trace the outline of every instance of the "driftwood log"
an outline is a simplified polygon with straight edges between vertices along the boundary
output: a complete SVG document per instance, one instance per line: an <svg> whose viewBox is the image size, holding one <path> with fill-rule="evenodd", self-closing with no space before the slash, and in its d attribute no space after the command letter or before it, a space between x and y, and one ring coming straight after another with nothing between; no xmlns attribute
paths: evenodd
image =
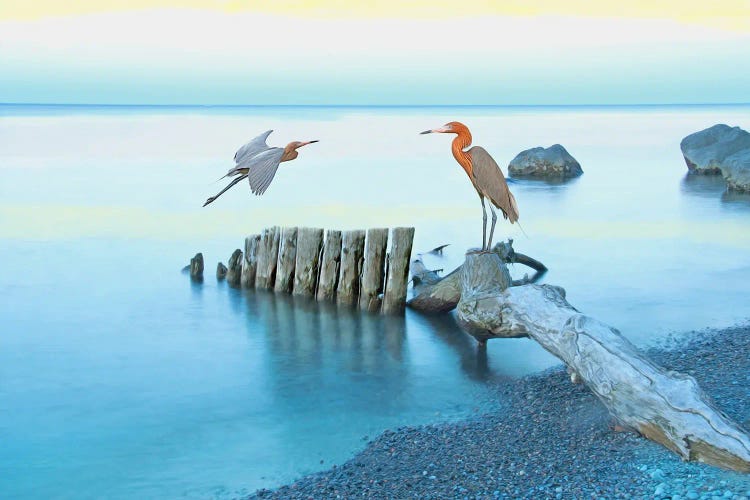
<svg viewBox="0 0 750 500"><path fill-rule="evenodd" d="M426 305L428 311L447 310L455 303L458 322L482 343L491 338L530 337L564 362L572 374L586 385L607 408L618 424L665 446L686 460L694 460L742 472L750 472L750 435L721 412L701 390L694 378L658 366L645 357L615 329L578 311L566 301L564 289L555 286L530 284L513 286L501 254L494 252L468 253L463 265L442 280L418 265L413 270L419 300L410 300L410 306L417 309Z"/></svg>
<svg viewBox="0 0 750 500"><path fill-rule="evenodd" d="M411 261L411 272L414 285L414 293L407 305L422 312L435 313L444 313L456 308L461 298L461 265L442 279L435 271L429 270L425 267L422 260L419 256ZM531 268L536 272L531 277L525 276L521 279L512 281L512 287L537 282L547 271L546 266L537 260L515 251L513 247L513 239L507 241L499 242L493 247L492 252L500 257L502 262L510 264L522 264Z"/></svg>

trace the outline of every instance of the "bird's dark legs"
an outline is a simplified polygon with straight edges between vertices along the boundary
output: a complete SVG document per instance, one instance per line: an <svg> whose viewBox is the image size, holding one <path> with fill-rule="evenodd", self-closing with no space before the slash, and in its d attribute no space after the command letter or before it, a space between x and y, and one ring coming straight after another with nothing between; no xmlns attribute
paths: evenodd
<svg viewBox="0 0 750 500"><path fill-rule="evenodd" d="M225 192L233 186L238 182L247 177L247 173L235 179L216 195L208 198L204 204L203 207L204 207L216 200L219 196Z"/></svg>
<svg viewBox="0 0 750 500"><path fill-rule="evenodd" d="M493 236L497 218L497 216L492 204L490 204L490 208L492 215L492 220L490 232L489 239L487 243L487 250L490 250L492 243Z"/></svg>
<svg viewBox="0 0 750 500"><path fill-rule="evenodd" d="M483 251L487 249L485 244L486 240L486 236L487 216L485 204L484 197L480 196L480 199L482 203L483 213L483 240L482 249Z"/></svg>

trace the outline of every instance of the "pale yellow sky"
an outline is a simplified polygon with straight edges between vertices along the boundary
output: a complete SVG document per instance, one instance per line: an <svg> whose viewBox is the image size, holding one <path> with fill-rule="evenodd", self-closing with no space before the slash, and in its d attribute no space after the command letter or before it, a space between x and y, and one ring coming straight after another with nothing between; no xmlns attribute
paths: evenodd
<svg viewBox="0 0 750 500"><path fill-rule="evenodd" d="M401 1L397 0L378 0L363 2L347 0L105 0L8 0L0 3L0 19L15 20L119 11L172 8L201 9L228 12L254 12L287 15L326 17L399 17L414 18L455 16L512 15L526 16L551 15L668 19L688 23L694 23L750 32L750 0L636 0L615 2L606 0L424 0Z"/></svg>
<svg viewBox="0 0 750 500"><path fill-rule="evenodd" d="M462 0L375 1L358 3L344 0L266 0L262 1L174 0L0 0L0 60L9 77L0 82L0 94L5 102L120 103L380 104L665 103L748 102L750 47L750 0L666 1L505 0L501 2ZM479 76L456 84L456 75L466 73Z"/></svg>

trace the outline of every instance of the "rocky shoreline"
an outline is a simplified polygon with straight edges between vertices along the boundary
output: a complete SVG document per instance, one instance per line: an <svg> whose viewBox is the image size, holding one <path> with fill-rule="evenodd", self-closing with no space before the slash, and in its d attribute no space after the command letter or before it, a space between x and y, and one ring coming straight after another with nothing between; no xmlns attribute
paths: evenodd
<svg viewBox="0 0 750 500"><path fill-rule="evenodd" d="M708 498L747 500L750 496L750 475L731 472L697 463L685 463L663 447L629 432L616 432L606 410L584 386L572 384L562 367L536 375L490 387L487 394L504 403L500 410L457 423L410 427L384 432L348 462L274 490L258 490L250 498L561 498L670 498L674 500ZM716 331L702 331L663 342L648 352L649 357L662 366L693 375L704 390L728 416L750 429L750 328L749 324Z"/></svg>

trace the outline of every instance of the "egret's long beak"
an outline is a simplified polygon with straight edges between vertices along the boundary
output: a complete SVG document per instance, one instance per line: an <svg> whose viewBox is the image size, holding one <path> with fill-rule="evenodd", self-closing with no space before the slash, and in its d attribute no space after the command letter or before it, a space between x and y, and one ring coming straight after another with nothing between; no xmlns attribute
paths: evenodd
<svg viewBox="0 0 750 500"><path fill-rule="evenodd" d="M301 143L300 147L303 146L310 144L319 142L319 140L310 140L312 141L302 142L302 145Z"/></svg>
<svg viewBox="0 0 750 500"><path fill-rule="evenodd" d="M451 132L450 131L450 129L446 127L439 127L434 129L426 130L420 133L420 134L441 133Z"/></svg>

